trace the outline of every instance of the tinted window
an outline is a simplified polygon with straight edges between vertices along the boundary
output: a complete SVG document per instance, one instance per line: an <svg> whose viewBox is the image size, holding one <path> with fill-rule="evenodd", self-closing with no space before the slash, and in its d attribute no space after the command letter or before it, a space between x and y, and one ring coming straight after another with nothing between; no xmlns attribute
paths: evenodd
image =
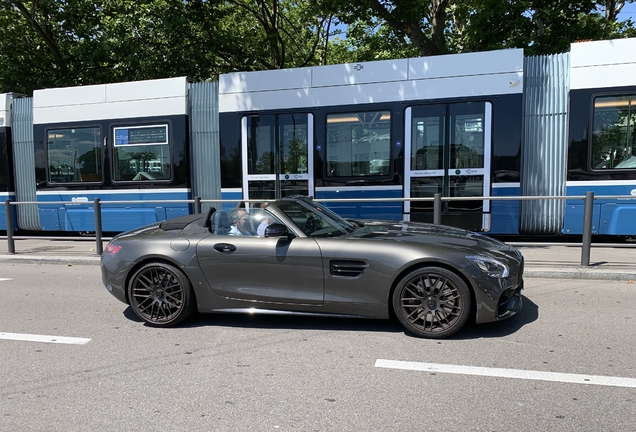
<svg viewBox="0 0 636 432"><path fill-rule="evenodd" d="M0 191L9 191L9 169L10 159L8 147L9 144L8 139L8 134L4 128L0 127Z"/></svg>
<svg viewBox="0 0 636 432"><path fill-rule="evenodd" d="M308 170L307 164L308 158L308 135L307 114L301 115L288 115L252 116L248 117L247 138L248 142L248 174L274 174L278 172L282 174L307 174Z"/></svg>
<svg viewBox="0 0 636 432"><path fill-rule="evenodd" d="M47 137L48 181L52 183L87 182L102 182L101 132L99 127L88 127L86 128L76 128L47 130Z"/></svg>
<svg viewBox="0 0 636 432"><path fill-rule="evenodd" d="M385 176L390 174L391 138L391 116L390 111L376 111L368 112L327 115L327 146L326 153L327 177L348 177Z"/></svg>
<svg viewBox="0 0 636 432"><path fill-rule="evenodd" d="M151 125L147 126L114 127L113 170L113 181L139 181L170 180L172 171L171 156L167 125Z"/></svg>
<svg viewBox="0 0 636 432"><path fill-rule="evenodd" d="M601 97L595 99L594 104L592 142L592 168L600 170L617 169L636 169L636 158L634 146L636 142L635 132L636 112L636 96L632 95L627 96Z"/></svg>

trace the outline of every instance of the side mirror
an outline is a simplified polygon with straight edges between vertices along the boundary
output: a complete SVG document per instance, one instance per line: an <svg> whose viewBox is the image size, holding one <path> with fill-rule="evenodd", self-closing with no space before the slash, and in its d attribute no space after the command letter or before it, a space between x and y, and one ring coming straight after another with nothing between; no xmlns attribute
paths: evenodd
<svg viewBox="0 0 636 432"><path fill-rule="evenodd" d="M268 226L265 230L265 238L274 237L284 237L289 238L290 234L286 226L279 223L275 223Z"/></svg>

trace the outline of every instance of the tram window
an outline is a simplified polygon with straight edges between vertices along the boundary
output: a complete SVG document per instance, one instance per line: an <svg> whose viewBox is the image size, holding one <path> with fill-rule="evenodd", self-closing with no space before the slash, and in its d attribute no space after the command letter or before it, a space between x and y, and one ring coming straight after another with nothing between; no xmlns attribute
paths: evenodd
<svg viewBox="0 0 636 432"><path fill-rule="evenodd" d="M153 125L151 126L141 126L119 127L114 128L113 169L113 181L141 181L170 180L172 171L170 147L168 141L168 125Z"/></svg>
<svg viewBox="0 0 636 432"><path fill-rule="evenodd" d="M101 182L102 178L101 159L101 134L99 127L47 130L47 154L49 171L47 180L52 183L93 182Z"/></svg>
<svg viewBox="0 0 636 432"><path fill-rule="evenodd" d="M4 131L0 129L0 191L3 192L9 191L9 165L8 142L7 135Z"/></svg>
<svg viewBox="0 0 636 432"><path fill-rule="evenodd" d="M280 162L281 166L280 171L284 174L305 174L309 171L307 169L308 153L308 138L307 115L279 115L279 142Z"/></svg>
<svg viewBox="0 0 636 432"><path fill-rule="evenodd" d="M445 140L444 127L444 116L432 116L428 117L413 117L412 123L411 170L437 170L443 168L443 145Z"/></svg>
<svg viewBox="0 0 636 432"><path fill-rule="evenodd" d="M247 156L248 170L249 174L275 174L277 169L283 174L308 174L308 127L306 114L281 114L266 116L248 116L247 139L248 143Z"/></svg>
<svg viewBox="0 0 636 432"><path fill-rule="evenodd" d="M327 147L326 152L327 176L334 177L386 176L390 174L391 132L390 111L376 111L357 113L335 114L327 115Z"/></svg>
<svg viewBox="0 0 636 432"><path fill-rule="evenodd" d="M476 114L459 114L453 115L451 124L453 125L452 136L450 168L472 168L484 166L484 155L483 112ZM464 108L461 104L451 106L451 115L454 108Z"/></svg>
<svg viewBox="0 0 636 432"><path fill-rule="evenodd" d="M599 97L594 100L592 143L592 167L597 170L618 169L636 169L636 95L625 95L612 97Z"/></svg>

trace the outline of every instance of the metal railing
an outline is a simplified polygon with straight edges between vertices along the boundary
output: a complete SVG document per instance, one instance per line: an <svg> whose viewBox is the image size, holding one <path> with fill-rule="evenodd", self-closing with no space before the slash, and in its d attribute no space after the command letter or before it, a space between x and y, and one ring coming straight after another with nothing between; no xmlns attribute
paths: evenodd
<svg viewBox="0 0 636 432"><path fill-rule="evenodd" d="M581 246L581 266L590 267L590 254L592 242L593 216L593 206L595 200L634 200L636 196L615 195L609 196L594 196L594 192L586 192L585 196L500 196L478 197L443 197L439 194L425 198L371 198L349 199L315 199L316 202L343 202L347 203L358 202L433 202L433 224L441 224L442 214L442 202L447 201L499 201L548 200L584 200L584 210L582 236L582 242L568 245ZM101 255L103 252L102 205L116 205L160 203L182 203L193 204L195 214L201 213L202 203L261 203L264 199L244 200L202 200L199 196L191 200L149 200L101 201L99 197L90 202L73 202L72 206L85 205L93 205L95 224L95 231L96 255ZM7 249L9 254L15 254L14 206L31 204L62 205L70 205L69 201L51 202L13 202L7 199L5 203L7 232ZM32 236L28 238L38 238Z"/></svg>

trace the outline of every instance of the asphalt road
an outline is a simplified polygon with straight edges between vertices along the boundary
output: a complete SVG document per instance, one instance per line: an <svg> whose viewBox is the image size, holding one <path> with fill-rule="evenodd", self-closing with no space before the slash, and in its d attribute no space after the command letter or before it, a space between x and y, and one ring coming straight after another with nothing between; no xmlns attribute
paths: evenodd
<svg viewBox="0 0 636 432"><path fill-rule="evenodd" d="M636 410L636 284L622 281L527 279L523 312L508 321L467 328L451 339L440 341L412 338L395 322L352 319L231 315L203 315L176 329L156 329L142 325L127 306L117 301L102 286L98 267L0 263L0 431L129 431L135 429L154 431L276 431L291 430L314 431L442 431L564 431L635 430ZM32 341L42 335L52 336L56 343ZM394 365L406 365L407 369L394 369ZM482 367L467 370L459 366Z"/></svg>

